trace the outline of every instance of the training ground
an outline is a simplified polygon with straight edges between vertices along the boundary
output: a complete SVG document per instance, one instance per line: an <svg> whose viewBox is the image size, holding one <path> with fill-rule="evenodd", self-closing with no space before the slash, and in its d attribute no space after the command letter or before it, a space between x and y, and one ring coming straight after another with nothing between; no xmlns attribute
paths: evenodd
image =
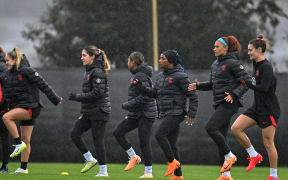
<svg viewBox="0 0 288 180"><path fill-rule="evenodd" d="M99 167L98 165L85 174L80 173L81 168L83 168L83 164L77 163L28 163L29 175L21 174L8 174L14 171L18 168L20 163L9 163L9 173L4 174L0 174L0 180L67 180L73 179L78 180L87 179L91 180L97 178L93 176L98 173ZM216 166L182 165L183 175L186 180L215 180L219 177L220 173L219 174L220 167ZM130 171L126 172L123 170L126 164L108 164L109 177L103 177L99 179L123 180L127 180L138 179L139 176L143 175L144 165L140 164ZM247 173L245 170L246 167L234 165L231 171L234 180L266 180L269 175L269 167L257 167L252 171ZM166 169L166 165L162 164L154 164L153 167L153 173L154 179L170 179L164 176ZM288 180L288 167L280 167L278 170L279 179L284 180ZM68 172L70 175L61 175L61 172Z"/></svg>

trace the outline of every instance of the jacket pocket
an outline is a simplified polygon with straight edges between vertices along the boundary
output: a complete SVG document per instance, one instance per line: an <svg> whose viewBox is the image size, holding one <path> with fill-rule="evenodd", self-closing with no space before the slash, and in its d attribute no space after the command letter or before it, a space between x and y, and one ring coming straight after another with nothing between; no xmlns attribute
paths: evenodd
<svg viewBox="0 0 288 180"><path fill-rule="evenodd" d="M104 112L105 113L109 113L107 114L111 113L111 107L100 107L100 110Z"/></svg>

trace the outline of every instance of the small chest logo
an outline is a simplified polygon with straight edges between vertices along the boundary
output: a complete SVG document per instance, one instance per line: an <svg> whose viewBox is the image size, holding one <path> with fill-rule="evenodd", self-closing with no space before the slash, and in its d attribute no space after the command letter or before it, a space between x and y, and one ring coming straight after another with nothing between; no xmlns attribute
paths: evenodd
<svg viewBox="0 0 288 180"><path fill-rule="evenodd" d="M22 80L23 78L22 74L18 74L18 80Z"/></svg>
<svg viewBox="0 0 288 180"><path fill-rule="evenodd" d="M96 81L97 84L101 83L101 79L99 78L97 78Z"/></svg>
<svg viewBox="0 0 288 180"><path fill-rule="evenodd" d="M135 82L134 78L130 78L129 82L131 83L129 84L135 84Z"/></svg>
<svg viewBox="0 0 288 180"><path fill-rule="evenodd" d="M222 71L225 71L226 69L226 65L222 65L221 67Z"/></svg>
<svg viewBox="0 0 288 180"><path fill-rule="evenodd" d="M258 69L255 73L256 77L259 77L259 71Z"/></svg>
<svg viewBox="0 0 288 180"><path fill-rule="evenodd" d="M173 83L173 78L171 77L169 77L168 81L170 84Z"/></svg>
<svg viewBox="0 0 288 180"><path fill-rule="evenodd" d="M90 74L87 75L87 80L90 80Z"/></svg>

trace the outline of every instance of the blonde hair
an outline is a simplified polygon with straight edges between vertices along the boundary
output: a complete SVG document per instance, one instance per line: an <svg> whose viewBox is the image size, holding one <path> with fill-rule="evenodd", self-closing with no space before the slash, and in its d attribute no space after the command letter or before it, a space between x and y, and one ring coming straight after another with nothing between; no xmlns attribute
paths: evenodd
<svg viewBox="0 0 288 180"><path fill-rule="evenodd" d="M1 47L0 48L0 52L4 54L5 56L6 54L5 50Z"/></svg>
<svg viewBox="0 0 288 180"><path fill-rule="evenodd" d="M107 72L111 70L111 68L110 63L106 54L103 50L102 53L104 61L104 71Z"/></svg>
<svg viewBox="0 0 288 180"><path fill-rule="evenodd" d="M23 59L23 55L18 48L14 47L12 51L11 51L6 54L10 56L12 60L16 61L16 69L18 70L20 66L21 60Z"/></svg>
<svg viewBox="0 0 288 180"><path fill-rule="evenodd" d="M89 45L91 46L88 46L84 48L83 49L87 52L89 56L91 56L95 55L95 57L97 56L100 49L98 48L94 45ZM103 57L103 62L104 68L103 68L105 72L107 72L111 70L110 63L106 54L104 51L101 51L101 53Z"/></svg>

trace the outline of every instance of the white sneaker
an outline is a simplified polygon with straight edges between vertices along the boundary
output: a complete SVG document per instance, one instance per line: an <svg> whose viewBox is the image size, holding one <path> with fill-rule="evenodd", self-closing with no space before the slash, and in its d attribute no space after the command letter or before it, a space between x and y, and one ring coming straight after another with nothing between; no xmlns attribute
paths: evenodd
<svg viewBox="0 0 288 180"><path fill-rule="evenodd" d="M10 156L10 158L13 158L19 155L23 150L27 148L26 144L22 141L21 140L21 144L16 145L12 145L16 147L15 148L13 152Z"/></svg>
<svg viewBox="0 0 288 180"><path fill-rule="evenodd" d="M153 177L152 173L143 173L145 174L139 177L140 178L153 178Z"/></svg>
<svg viewBox="0 0 288 180"><path fill-rule="evenodd" d="M28 169L25 170L21 168L19 168L14 172L10 174L28 174Z"/></svg>
<svg viewBox="0 0 288 180"><path fill-rule="evenodd" d="M95 177L108 177L108 173L106 173L104 174L99 172L96 176L95 174Z"/></svg>

